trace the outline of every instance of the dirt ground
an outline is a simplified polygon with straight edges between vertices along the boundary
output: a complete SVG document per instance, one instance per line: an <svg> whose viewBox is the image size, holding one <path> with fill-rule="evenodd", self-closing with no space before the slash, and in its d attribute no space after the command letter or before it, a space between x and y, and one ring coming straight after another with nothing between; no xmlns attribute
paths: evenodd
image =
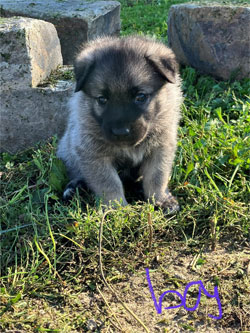
<svg viewBox="0 0 250 333"><path fill-rule="evenodd" d="M155 269L150 269L150 278L157 301L163 292L169 290L177 290L183 295L186 286L189 282L201 280L209 293L214 295L214 285L218 284L219 296L222 308L222 319L212 319L207 315L219 316L218 304L215 298L208 298L202 291L199 307L194 311L186 311L183 306L172 309L163 308L180 304L180 298L174 293L170 293L164 297L162 304L162 313L158 314L156 310L150 293L145 270L141 268L130 277L126 282L110 283L118 296L140 319L150 332L184 332L188 331L205 332L237 332L250 330L250 300L249 285L250 263L249 258L250 250L246 248L236 252L220 248L213 252L208 251L201 257L186 254L184 249L169 249L168 254L158 255L155 259ZM107 332L147 332L122 305L108 287L104 287L101 293L90 296L83 294L81 300L83 305L91 311L95 308L101 317L106 312L106 323L93 319L88 321L88 329L94 331L99 330ZM190 288L186 300L188 308L194 307L198 296L198 287ZM110 327L106 324L109 317ZM98 317L96 312L94 318Z"/></svg>
<svg viewBox="0 0 250 333"><path fill-rule="evenodd" d="M168 245L151 251L149 275L155 298L158 304L160 296L166 291L177 291L162 296L162 313L157 313L150 291L145 270L147 264L144 257L139 260L135 260L139 266L128 276L130 260L119 271L110 273L103 267L104 274L112 290L102 282L99 273L93 276L93 291L86 293L86 284L92 281L60 285L57 293L51 285L53 293L49 293L50 288L49 284L43 291L34 291L12 306L16 309L9 319L9 328L3 331L0 324L0 332L16 333L41 332L100 332L104 333L113 332L138 333L143 332L157 333L176 332L227 332L250 332L250 286L249 282L250 270L250 248L245 245L230 250L230 246L218 247L214 251L203 249L202 252L194 251L185 245L172 242ZM188 283L201 280L208 294L213 295L215 291L214 286L218 286L219 301L215 298L207 297L202 290L199 305L195 311L188 311L181 303L181 298ZM198 285L189 288L186 298L185 306L189 308L195 307L198 295ZM219 308L219 302L221 303L222 315L220 319L212 319L209 315L218 317L220 313ZM6 312L2 318L8 321L9 312ZM164 308L182 305L171 309ZM104 260L106 252L102 253ZM99 281L97 287L95 281ZM124 308L123 304L130 309ZM132 316L137 316L137 320ZM143 322L143 326L139 321Z"/></svg>

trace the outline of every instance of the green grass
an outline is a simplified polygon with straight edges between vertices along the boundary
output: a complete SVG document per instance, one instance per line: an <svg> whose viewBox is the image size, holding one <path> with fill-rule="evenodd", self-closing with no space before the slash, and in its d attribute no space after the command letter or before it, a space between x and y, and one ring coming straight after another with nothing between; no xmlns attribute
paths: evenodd
<svg viewBox="0 0 250 333"><path fill-rule="evenodd" d="M121 17L122 26L121 31L121 35L136 34L148 35L153 36L163 41L163 42L167 40L167 16L170 6L173 5L185 3L204 4L204 3L209 4L209 3L223 5L232 5L249 6L249 1L243 0L224 0L220 1L204 0L203 1L199 0L119 0L122 6Z"/></svg>
<svg viewBox="0 0 250 333"><path fill-rule="evenodd" d="M155 258L174 248L177 256L183 246L185 254L206 256L205 250L214 247L224 247L232 251L245 251L249 234L249 221L250 113L250 81L219 82L208 76L202 76L191 68L183 68L181 72L185 99L182 109L183 115L179 132L179 143L171 183L171 188L181 204L181 212L176 216L168 217L148 203L138 202L110 213L105 221L103 239L103 258L106 277L113 284L123 281L147 267L156 267ZM65 169L55 156L57 137L45 143L17 155L3 153L1 157L1 194L0 203L1 213L0 246L1 264L0 293L0 331L17 330L24 332L86 332L90 319L102 320L107 326L110 321L106 313L94 308L90 310L82 306L79 298L82 293L97 293L96 286L101 283L98 260L98 232L103 213L95 205L95 198L89 193L78 193L68 206L61 201L62 188L66 181ZM122 1L122 34L139 33L154 35L161 40L166 37L166 17L170 5L185 1L139 1ZM249 328L246 313L242 309L241 322L232 315L238 308L245 309L247 302L245 293L248 281L245 266L238 265L232 278L222 277L218 271L213 272L214 280L227 287L221 290L224 318L218 325L223 328L233 327L237 330ZM150 229L148 223L148 213L152 215L153 229L153 242L149 252ZM195 314L191 321L181 323L182 327L193 327L198 320ZM205 261L201 259L196 266L202 265Z"/></svg>
<svg viewBox="0 0 250 333"><path fill-rule="evenodd" d="M167 14L169 9L171 5L176 4L184 3L189 1L175 0L171 1L167 0L147 0L149 1L141 0L121 0L122 9L121 14L121 20L122 24L121 33L122 35L135 34L150 35L156 37L161 40L166 41L167 35Z"/></svg>

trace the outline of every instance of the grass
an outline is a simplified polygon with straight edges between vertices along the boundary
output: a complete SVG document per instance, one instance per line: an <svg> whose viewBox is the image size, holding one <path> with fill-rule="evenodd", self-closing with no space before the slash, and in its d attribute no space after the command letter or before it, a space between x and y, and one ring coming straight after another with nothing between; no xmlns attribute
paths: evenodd
<svg viewBox="0 0 250 333"><path fill-rule="evenodd" d="M179 145L170 186L183 208L177 216L168 217L148 203L138 202L109 213L105 219L102 246L104 272L107 280L143 319L153 333L155 325L160 325L162 332L178 330L203 332L201 328L228 331L246 331L250 329L248 315L249 269L247 256L249 243L249 222L250 112L250 81L219 82L208 76L202 76L191 68L183 68L181 72L185 99L182 110L183 115L179 132ZM95 198L89 192L78 193L67 206L61 200L62 189L67 180L64 167L55 157L57 138L53 138L46 143L16 155L3 153L1 157L1 194L0 203L1 213L0 246L1 264L0 293L0 332L80 332L93 331L118 332L114 312L126 332L140 332L136 323L128 320L129 314L123 311L112 299L112 293L102 287L98 258L98 235L103 213L95 204ZM158 295L168 288L181 289L189 282L201 279L207 288L218 284L223 310L223 318L215 322L201 312L206 306L209 312L215 306L202 299L200 312L169 312L169 317L157 317L147 289L141 296L149 300L140 310L140 301L133 307L132 299L142 291L145 284L145 267L151 268L154 280L158 281ZM124 1L122 12L122 34L143 33L154 35L160 39L165 40L167 27L165 21L170 4L184 1ZM139 288L132 288L135 278L140 280ZM149 216L152 220L153 232L149 224ZM195 294L189 301L195 303ZM185 265L190 259L191 265ZM177 321L177 328L172 325Z"/></svg>
<svg viewBox="0 0 250 333"><path fill-rule="evenodd" d="M156 37L161 40L166 40L167 30L167 24L166 20L168 11L171 5L176 4L184 3L189 1L175 0L171 1L167 0L135 0L137 1L129 0L121 0L122 9L121 14L121 23L122 21L121 33L122 35L135 34L150 35Z"/></svg>

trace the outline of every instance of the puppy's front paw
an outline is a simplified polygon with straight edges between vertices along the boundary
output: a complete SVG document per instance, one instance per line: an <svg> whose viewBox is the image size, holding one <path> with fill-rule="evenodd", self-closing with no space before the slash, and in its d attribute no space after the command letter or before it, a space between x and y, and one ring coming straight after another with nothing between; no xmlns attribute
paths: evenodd
<svg viewBox="0 0 250 333"><path fill-rule="evenodd" d="M83 180L79 179L81 180L73 180L69 182L64 190L63 195L63 201L67 202L71 200L74 195L76 191L76 188L80 187L83 188L86 186Z"/></svg>
<svg viewBox="0 0 250 333"><path fill-rule="evenodd" d="M180 209L179 203L178 202L174 196L169 192L167 192L162 201L158 202L156 202L156 205L161 207L164 211L167 214L172 215L177 213Z"/></svg>
<svg viewBox="0 0 250 333"><path fill-rule="evenodd" d="M63 193L63 201L67 203L67 202L71 200L75 193L75 188L66 186L66 187Z"/></svg>

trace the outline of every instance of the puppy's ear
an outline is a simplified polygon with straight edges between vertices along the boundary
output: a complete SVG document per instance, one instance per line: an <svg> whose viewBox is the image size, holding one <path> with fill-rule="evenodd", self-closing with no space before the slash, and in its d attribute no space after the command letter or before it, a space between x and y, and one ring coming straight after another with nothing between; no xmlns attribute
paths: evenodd
<svg viewBox="0 0 250 333"><path fill-rule="evenodd" d="M178 64L172 52L171 52L170 56L156 55L145 55L145 57L147 61L163 78L171 83L176 83L176 76L178 72L179 68Z"/></svg>
<svg viewBox="0 0 250 333"><path fill-rule="evenodd" d="M75 92L76 92L80 91L83 87L90 73L92 72L95 65L94 59L91 57L81 57L81 54L76 60L74 64L74 69L76 80L76 85Z"/></svg>

